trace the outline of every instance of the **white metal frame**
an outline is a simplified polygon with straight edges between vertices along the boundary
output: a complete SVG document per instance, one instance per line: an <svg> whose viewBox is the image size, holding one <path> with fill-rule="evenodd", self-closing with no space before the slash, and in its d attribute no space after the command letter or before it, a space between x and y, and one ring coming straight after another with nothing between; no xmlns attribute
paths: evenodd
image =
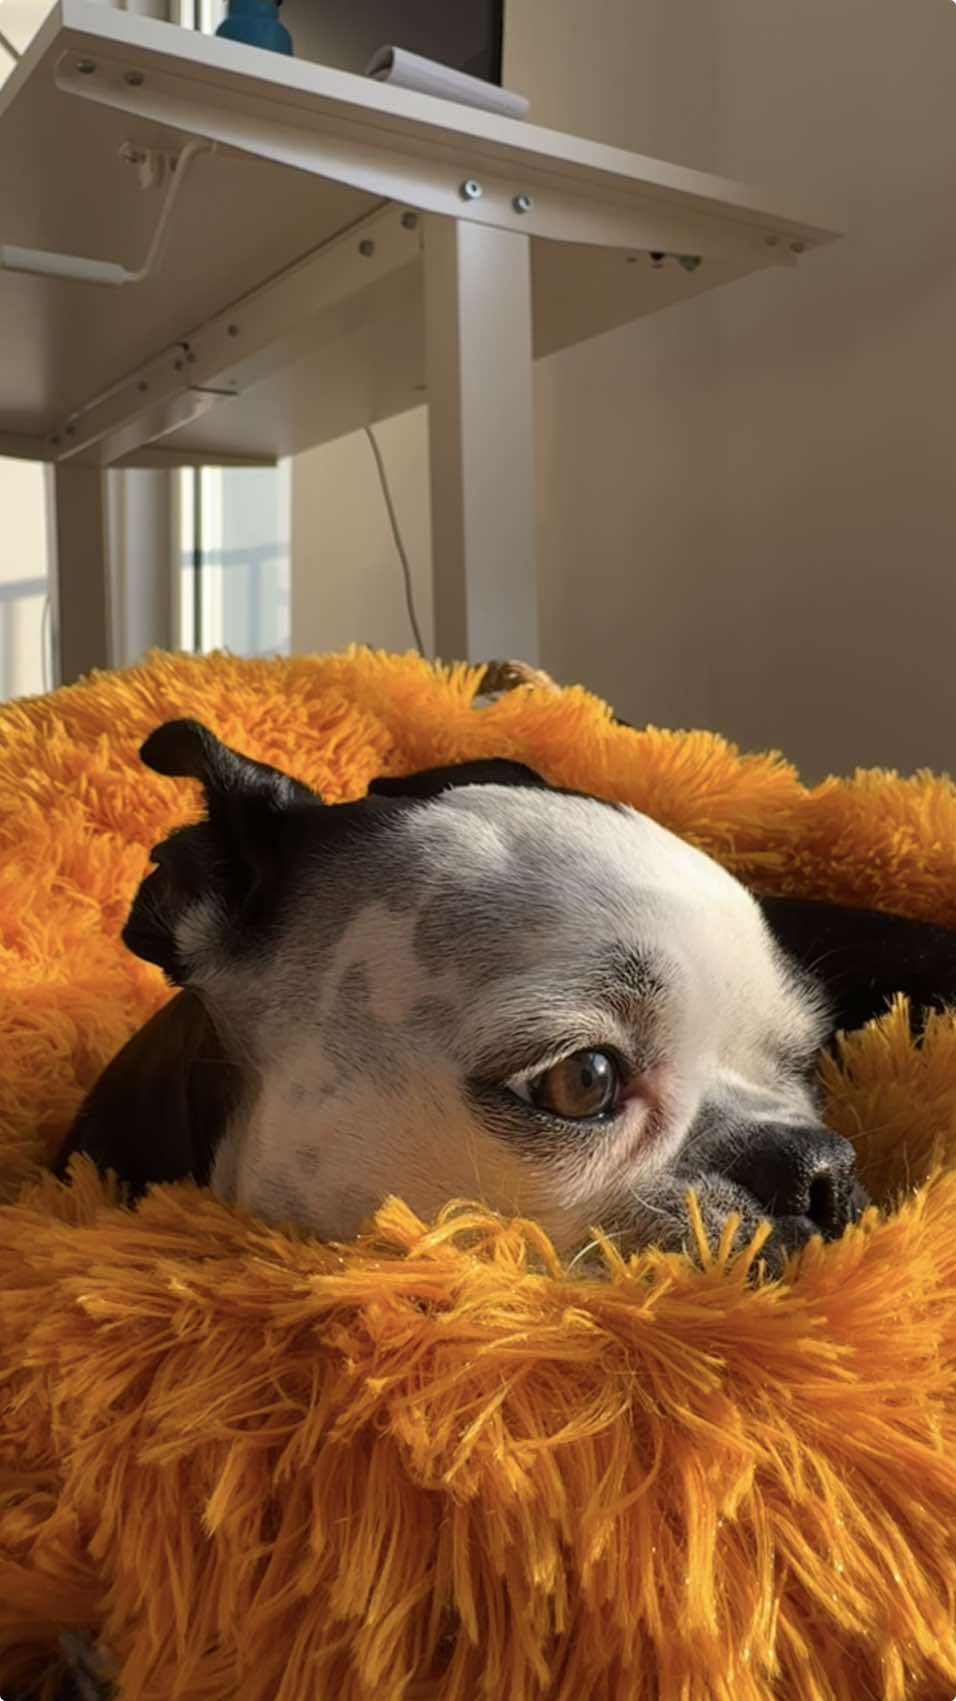
<svg viewBox="0 0 956 1701"><path fill-rule="evenodd" d="M104 469L66 462L54 469L55 538L51 578L51 636L55 683L67 683L90 670L109 667L113 660L111 639L113 619L110 591L110 525L108 476Z"/></svg>
<svg viewBox="0 0 956 1701"><path fill-rule="evenodd" d="M536 528L530 258L527 236L430 215L425 228L425 300L433 554L438 567L435 580L435 645L438 655L490 658L505 651L536 663L540 652L535 561Z"/></svg>
<svg viewBox="0 0 956 1701"><path fill-rule="evenodd" d="M53 684L67 683L96 667L123 666L136 660L146 646L163 644L174 633L173 578L174 503L169 469L142 470L133 482L122 470L70 465L67 458L52 464L52 513L50 579L50 644ZM180 0L110 0L117 10L166 21ZM138 621L133 606L134 583L139 604L162 610L159 620ZM87 595L70 594L76 585L84 585Z"/></svg>
<svg viewBox="0 0 956 1701"><path fill-rule="evenodd" d="M295 102L295 61L281 60L291 70L285 80L259 73L241 93L178 63L170 70L161 63L142 75L140 54L118 42L91 62L84 52L65 52L54 77L62 92L173 128L192 140L202 138L387 199L468 222L522 230L552 240L718 257L746 251L768 264L789 262L788 239L803 247L829 234L800 220L772 214L758 203L738 205L734 219L714 199L713 180L699 174L560 136L563 157L557 162L538 138L552 139L552 132L527 129L527 139L501 141L496 131L521 132L522 124L468 109L458 130L448 133L433 125L388 125L388 96L394 103L397 91L369 83L377 98L358 103L352 85L363 80L312 66L330 86L328 104L299 107ZM656 168L657 183L638 178L633 164ZM472 197L462 194L463 182L480 183L481 193ZM223 52L234 45L215 39L207 44ZM420 96L418 100L443 109L451 104ZM604 169L594 170L593 156L600 155ZM525 212L516 203L522 195L529 202ZM472 172L461 177L465 158Z"/></svg>
<svg viewBox="0 0 956 1701"><path fill-rule="evenodd" d="M338 333L341 306L419 256L420 237L416 229L404 226L397 208L387 208L322 246L274 280L201 325L64 421L54 444L59 462L77 458L107 466L138 455L145 448L162 444L164 438L253 383L291 353L295 334L307 325L312 346Z"/></svg>
<svg viewBox="0 0 956 1701"><path fill-rule="evenodd" d="M93 481L118 464L176 465L183 458L174 433L296 354L297 345L340 334L343 310L381 290L392 301L406 269L416 291L423 244L437 647L447 657L516 653L537 660L530 243L568 245L568 254L661 251L713 264L714 278L786 263L834 233L796 213L780 214L760 194L709 176L310 65L91 6L86 0L61 0L34 46L61 92L233 153L278 163L374 197L378 210L204 322L59 423L44 451L61 467L77 472L60 507L68 517L82 487L91 511ZM98 589L71 634L67 597L59 598L63 676L102 660L103 644L92 641L90 611L103 603ZM90 539L81 542L61 523L61 580L91 585ZM165 0L133 0L151 10Z"/></svg>

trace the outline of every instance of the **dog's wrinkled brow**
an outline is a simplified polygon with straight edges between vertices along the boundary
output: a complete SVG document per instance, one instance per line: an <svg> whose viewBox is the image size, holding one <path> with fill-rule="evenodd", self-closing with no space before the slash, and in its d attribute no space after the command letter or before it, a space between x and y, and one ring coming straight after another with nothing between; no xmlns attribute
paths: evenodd
<svg viewBox="0 0 956 1701"><path fill-rule="evenodd" d="M579 1049L614 1045L635 1069L650 1067L656 1019L666 996L664 977L651 955L623 950L597 954L591 963L563 963L558 956L544 969L533 967L505 973L488 987L476 1014L471 1062L476 1072L507 1079ZM628 959L630 972L618 980L613 962ZM464 1035L469 1038L469 1023L464 1022Z"/></svg>
<svg viewBox="0 0 956 1701"><path fill-rule="evenodd" d="M669 975L664 971L659 955L624 945L607 947L582 986L588 996L629 1025L646 1013L649 1005L664 999Z"/></svg>

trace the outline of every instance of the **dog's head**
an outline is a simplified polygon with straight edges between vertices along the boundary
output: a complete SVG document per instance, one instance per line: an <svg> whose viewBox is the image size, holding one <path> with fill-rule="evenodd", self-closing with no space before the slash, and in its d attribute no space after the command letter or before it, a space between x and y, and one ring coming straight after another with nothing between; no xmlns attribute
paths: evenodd
<svg viewBox="0 0 956 1701"><path fill-rule="evenodd" d="M215 1191L273 1220L293 1220L327 1237L345 1238L392 1192L426 1216L455 1196L537 1219L565 1255L585 1245L597 1224L629 1246L684 1243L687 1190L695 1188L712 1231L736 1210L746 1232L772 1213L779 1247L799 1246L812 1231L837 1234L853 1214L851 1148L821 1125L812 1083L814 1056L828 1025L818 991L775 945L755 900L715 862L633 809L554 789L518 763L484 762L377 784L362 802L327 807L303 786L226 748L196 722L170 722L146 741L143 760L163 774L196 776L206 791L207 819L175 834L154 852L157 867L140 889L124 937L131 949L198 994L243 1084L211 1166Z"/></svg>

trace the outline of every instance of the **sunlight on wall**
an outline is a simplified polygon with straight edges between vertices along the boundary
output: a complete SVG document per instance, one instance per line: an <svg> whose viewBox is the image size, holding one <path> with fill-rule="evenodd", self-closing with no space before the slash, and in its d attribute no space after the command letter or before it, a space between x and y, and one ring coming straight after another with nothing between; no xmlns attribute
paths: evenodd
<svg viewBox="0 0 956 1701"><path fill-rule="evenodd" d="M47 515L46 469L40 464L20 460L0 459L0 639L0 699L42 692L49 681L47 587L48 522Z"/></svg>

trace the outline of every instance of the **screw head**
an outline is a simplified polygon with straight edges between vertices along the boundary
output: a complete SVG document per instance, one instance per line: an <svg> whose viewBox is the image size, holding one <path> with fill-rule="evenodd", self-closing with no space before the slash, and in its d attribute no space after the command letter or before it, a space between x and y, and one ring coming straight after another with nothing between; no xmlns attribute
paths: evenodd
<svg viewBox="0 0 956 1701"><path fill-rule="evenodd" d="M527 214L533 209L534 203L532 196L526 193L519 193L513 197L512 204L513 210L519 214Z"/></svg>
<svg viewBox="0 0 956 1701"><path fill-rule="evenodd" d="M473 178L465 179L461 184L459 191L461 198L467 201L473 201L482 197L483 193L483 187L479 181Z"/></svg>
<svg viewBox="0 0 956 1701"><path fill-rule="evenodd" d="M68 437L72 437L76 435L76 425L71 423L65 427L65 435Z"/></svg>
<svg viewBox="0 0 956 1701"><path fill-rule="evenodd" d="M173 361L174 370L181 371L184 369L185 363L182 358L178 358Z"/></svg>
<svg viewBox="0 0 956 1701"><path fill-rule="evenodd" d="M693 255L681 255L679 258L679 264L686 272L691 273L695 272L701 265L701 257Z"/></svg>
<svg viewBox="0 0 956 1701"><path fill-rule="evenodd" d="M361 256L367 258L373 256L376 250L376 245L374 240L366 238L361 240L358 245L358 251Z"/></svg>
<svg viewBox="0 0 956 1701"><path fill-rule="evenodd" d="M233 338L238 337L240 333L240 328L238 324L234 323L230 323L227 327L227 335Z"/></svg>
<svg viewBox="0 0 956 1701"><path fill-rule="evenodd" d="M795 241L790 244L790 251L793 253L798 255L804 253L806 245L801 241Z"/></svg>
<svg viewBox="0 0 956 1701"><path fill-rule="evenodd" d="M91 75L95 73L97 67L95 62L89 59L82 59L77 62L76 68L79 74L86 75Z"/></svg>
<svg viewBox="0 0 956 1701"><path fill-rule="evenodd" d="M129 87L139 87L143 85L145 80L143 73L135 70L131 70L124 74L124 80Z"/></svg>
<svg viewBox="0 0 956 1701"><path fill-rule="evenodd" d="M407 230L413 230L417 228L418 222L418 214L412 210L407 210L402 213L400 222L402 227Z"/></svg>
<svg viewBox="0 0 956 1701"><path fill-rule="evenodd" d="M779 245L779 238L775 235L769 235L765 238L765 242L768 247L775 247Z"/></svg>
<svg viewBox="0 0 956 1701"><path fill-rule="evenodd" d="M146 393L149 387L147 381L142 380L137 383L137 388L140 393Z"/></svg>

